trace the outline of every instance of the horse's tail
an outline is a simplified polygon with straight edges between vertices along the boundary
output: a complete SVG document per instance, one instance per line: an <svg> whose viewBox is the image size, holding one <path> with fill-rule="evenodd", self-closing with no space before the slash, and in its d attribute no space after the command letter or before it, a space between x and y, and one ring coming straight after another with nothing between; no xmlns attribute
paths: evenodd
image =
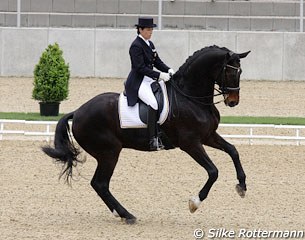
<svg viewBox="0 0 305 240"><path fill-rule="evenodd" d="M60 177L65 176L67 184L72 177L72 169L76 166L78 162L84 162L78 159L78 156L80 153L79 149L73 144L71 134L70 135L69 119L73 119L74 111L65 115L58 121L55 132L54 144L54 148L49 146L42 147L43 152L52 158L53 158L58 162L64 163L62 174L61 172Z"/></svg>

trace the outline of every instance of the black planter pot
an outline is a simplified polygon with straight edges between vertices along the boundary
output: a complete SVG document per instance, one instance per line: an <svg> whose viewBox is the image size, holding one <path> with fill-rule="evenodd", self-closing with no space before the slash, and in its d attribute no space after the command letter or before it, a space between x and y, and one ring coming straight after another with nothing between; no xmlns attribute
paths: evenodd
<svg viewBox="0 0 305 240"><path fill-rule="evenodd" d="M39 103L40 105L40 115L43 116L58 116L59 114L59 104L61 103L57 102L59 103L49 103L41 102Z"/></svg>

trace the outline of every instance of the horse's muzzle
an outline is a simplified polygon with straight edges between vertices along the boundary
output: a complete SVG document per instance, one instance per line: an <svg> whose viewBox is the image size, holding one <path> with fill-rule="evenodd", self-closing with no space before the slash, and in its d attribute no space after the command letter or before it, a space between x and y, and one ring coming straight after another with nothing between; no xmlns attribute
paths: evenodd
<svg viewBox="0 0 305 240"><path fill-rule="evenodd" d="M239 104L239 91L229 91L226 95L224 102L226 106L233 107Z"/></svg>

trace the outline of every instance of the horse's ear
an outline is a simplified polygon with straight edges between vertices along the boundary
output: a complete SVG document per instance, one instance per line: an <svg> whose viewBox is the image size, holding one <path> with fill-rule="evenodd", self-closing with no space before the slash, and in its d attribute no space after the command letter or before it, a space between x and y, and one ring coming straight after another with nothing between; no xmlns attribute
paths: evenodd
<svg viewBox="0 0 305 240"><path fill-rule="evenodd" d="M249 52L246 52L238 54L240 59L243 58L244 58L252 51L247 51Z"/></svg>

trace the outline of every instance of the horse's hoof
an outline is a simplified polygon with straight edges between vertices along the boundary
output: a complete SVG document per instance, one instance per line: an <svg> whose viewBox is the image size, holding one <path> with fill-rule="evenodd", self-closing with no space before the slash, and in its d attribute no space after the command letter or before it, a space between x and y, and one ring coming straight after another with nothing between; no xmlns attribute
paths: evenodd
<svg viewBox="0 0 305 240"><path fill-rule="evenodd" d="M235 188L237 192L241 198L244 198L245 196L246 191L238 184L237 184Z"/></svg>
<svg viewBox="0 0 305 240"><path fill-rule="evenodd" d="M112 212L115 217L120 217L120 216L114 208L113 212Z"/></svg>
<svg viewBox="0 0 305 240"><path fill-rule="evenodd" d="M135 217L133 218L127 218L129 219L126 218L124 219L126 224L131 225L135 224L136 222L136 218Z"/></svg>
<svg viewBox="0 0 305 240"><path fill-rule="evenodd" d="M194 196L190 198L189 201L189 209L191 213L194 213L198 208L201 202L201 201L198 196Z"/></svg>

